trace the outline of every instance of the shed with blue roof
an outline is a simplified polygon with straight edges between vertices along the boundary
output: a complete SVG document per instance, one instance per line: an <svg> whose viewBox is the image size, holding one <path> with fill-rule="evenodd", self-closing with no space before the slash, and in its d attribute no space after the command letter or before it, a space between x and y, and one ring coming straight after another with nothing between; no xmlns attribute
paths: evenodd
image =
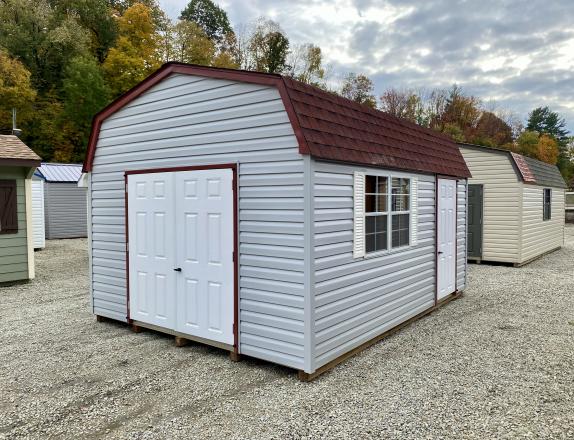
<svg viewBox="0 0 574 440"><path fill-rule="evenodd" d="M87 209L86 188L78 187L78 181L81 176L82 165L53 163L44 163L37 169L34 175L35 180L43 182L44 218L45 239L76 238L87 237ZM39 235L41 216L34 216L34 224L35 236Z"/></svg>

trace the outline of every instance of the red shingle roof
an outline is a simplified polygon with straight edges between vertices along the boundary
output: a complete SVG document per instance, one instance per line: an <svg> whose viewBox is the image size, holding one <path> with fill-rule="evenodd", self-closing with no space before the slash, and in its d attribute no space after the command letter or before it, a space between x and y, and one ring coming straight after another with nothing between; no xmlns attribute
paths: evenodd
<svg viewBox="0 0 574 440"><path fill-rule="evenodd" d="M456 143L448 137L405 120L400 119L314 87L284 77L283 80L311 155L323 159L383 167L450 175L460 177L469 177L470 173Z"/></svg>
<svg viewBox="0 0 574 440"><path fill-rule="evenodd" d="M182 73L273 86L279 90L299 144L299 151L320 159L435 174L441 174L458 177L470 177L470 173L456 143L449 137L409 122L359 104L309 85L278 75L175 63L168 63L138 85L123 95L95 116L84 168L85 172L90 171L102 121L172 73Z"/></svg>

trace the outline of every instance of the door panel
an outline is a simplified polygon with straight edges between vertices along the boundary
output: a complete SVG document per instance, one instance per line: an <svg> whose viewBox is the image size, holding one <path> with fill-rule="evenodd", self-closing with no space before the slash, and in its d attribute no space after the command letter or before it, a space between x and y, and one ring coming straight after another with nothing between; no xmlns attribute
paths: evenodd
<svg viewBox="0 0 574 440"><path fill-rule="evenodd" d="M482 258L482 237L483 227L482 223L483 215L483 185L471 184L468 187L468 233L467 237L468 249L468 257L478 258Z"/></svg>
<svg viewBox="0 0 574 440"><path fill-rule="evenodd" d="M178 303L194 305L178 309L178 322L177 331L227 344L234 344L233 324L234 320L234 272L233 251L234 245L233 186L233 173L231 169L212 169L176 173L176 195L178 202L176 208L176 234L178 238L176 249L178 267L182 267L182 272L178 274ZM194 285L193 302L189 299L190 291L182 286Z"/></svg>
<svg viewBox="0 0 574 440"><path fill-rule="evenodd" d="M130 318L136 320L171 329L175 324L175 280L173 268L174 260L174 233L172 225L174 218L173 177L171 173L157 173L153 174L140 174L128 176L128 200L130 275Z"/></svg>
<svg viewBox="0 0 574 440"><path fill-rule="evenodd" d="M438 266L437 270L438 278L438 292L437 297L439 300L456 291L456 184L456 180L450 179L438 179L438 241Z"/></svg>
<svg viewBox="0 0 574 440"><path fill-rule="evenodd" d="M128 206L130 273L130 311L132 319L177 331L184 334L231 345L234 345L234 261L233 171L229 168L128 175Z"/></svg>

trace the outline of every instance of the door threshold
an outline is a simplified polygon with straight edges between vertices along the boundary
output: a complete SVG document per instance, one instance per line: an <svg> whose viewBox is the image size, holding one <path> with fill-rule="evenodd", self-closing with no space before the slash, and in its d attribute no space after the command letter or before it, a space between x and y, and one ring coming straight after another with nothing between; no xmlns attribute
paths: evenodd
<svg viewBox="0 0 574 440"><path fill-rule="evenodd" d="M200 343L222 349L228 351L234 352L236 348L232 345L219 342L200 337L195 336L173 330L152 324L147 323L135 320L131 320L132 324L136 326L152 330L177 337Z"/></svg>

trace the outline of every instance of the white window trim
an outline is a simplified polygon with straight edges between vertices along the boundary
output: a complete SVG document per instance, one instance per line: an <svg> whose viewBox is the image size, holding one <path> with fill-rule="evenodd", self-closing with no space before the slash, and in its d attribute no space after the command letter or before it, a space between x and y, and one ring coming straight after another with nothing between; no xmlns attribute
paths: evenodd
<svg viewBox="0 0 574 440"><path fill-rule="evenodd" d="M418 197L418 180L417 176L404 173L400 173L378 172L373 170L355 171L354 188L355 205L354 222L354 236L353 257L366 259L370 258L374 258L403 251L417 245ZM366 232L365 227L367 214L365 211L365 194L366 185L365 183L367 175L372 176L387 177L388 181L387 202L387 211L380 215L387 215L387 249L368 253L366 251ZM405 211L392 211L392 178L402 178L410 180L409 189L409 210ZM409 214L409 244L392 248L392 215Z"/></svg>

